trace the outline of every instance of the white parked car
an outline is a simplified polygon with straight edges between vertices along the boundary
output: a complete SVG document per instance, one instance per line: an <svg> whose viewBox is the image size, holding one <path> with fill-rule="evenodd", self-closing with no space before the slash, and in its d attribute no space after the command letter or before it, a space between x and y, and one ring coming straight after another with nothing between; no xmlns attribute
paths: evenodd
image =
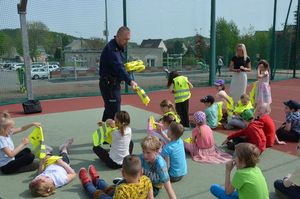
<svg viewBox="0 0 300 199"><path fill-rule="evenodd" d="M24 67L24 63L15 63L11 65L10 69L15 71L16 70L20 68Z"/></svg>
<svg viewBox="0 0 300 199"><path fill-rule="evenodd" d="M43 68L44 66L40 64L32 64L31 67L31 69Z"/></svg>
<svg viewBox="0 0 300 199"><path fill-rule="evenodd" d="M31 75L32 79L37 79L48 78L49 73L47 69L43 68L35 68L31 70Z"/></svg>
<svg viewBox="0 0 300 199"><path fill-rule="evenodd" d="M50 72L54 71L60 68L59 67L58 65L49 65L47 66L43 67L49 70L49 72Z"/></svg>

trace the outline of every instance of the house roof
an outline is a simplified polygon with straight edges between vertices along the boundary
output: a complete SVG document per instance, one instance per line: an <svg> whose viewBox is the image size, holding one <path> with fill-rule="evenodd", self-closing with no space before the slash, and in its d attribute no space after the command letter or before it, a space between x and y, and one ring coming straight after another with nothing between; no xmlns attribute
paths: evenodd
<svg viewBox="0 0 300 199"><path fill-rule="evenodd" d="M162 41L162 39L146 39L148 40L143 40L141 44L141 47L144 48L158 48L160 44Z"/></svg>

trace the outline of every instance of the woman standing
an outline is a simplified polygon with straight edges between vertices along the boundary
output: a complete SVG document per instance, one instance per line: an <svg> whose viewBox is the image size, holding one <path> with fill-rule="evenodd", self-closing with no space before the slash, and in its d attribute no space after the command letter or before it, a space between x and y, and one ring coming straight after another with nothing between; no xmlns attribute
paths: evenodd
<svg viewBox="0 0 300 199"><path fill-rule="evenodd" d="M247 76L246 72L250 72L251 70L251 62L249 57L248 57L246 48L244 44L238 44L236 50L236 54L231 60L229 68L230 71L233 72L230 88L230 96L234 99L234 103L236 104L240 98L242 94L246 93L247 83Z"/></svg>

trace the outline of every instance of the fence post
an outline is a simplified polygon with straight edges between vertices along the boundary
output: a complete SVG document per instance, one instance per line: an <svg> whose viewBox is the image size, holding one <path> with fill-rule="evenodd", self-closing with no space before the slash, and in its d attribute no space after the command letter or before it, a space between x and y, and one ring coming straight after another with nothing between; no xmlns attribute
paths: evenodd
<svg viewBox="0 0 300 199"><path fill-rule="evenodd" d="M26 18L26 14L27 0L20 0L20 3L17 5L18 13L20 16L20 21L22 40L23 53L25 68L27 92L27 96L28 100L33 100L32 84L31 73L30 57L29 52L29 48L28 35Z"/></svg>
<svg viewBox="0 0 300 199"><path fill-rule="evenodd" d="M216 2L215 0L211 0L211 24L210 41L210 51L211 55L210 66L209 74L210 72L209 79L209 84L211 87L214 83L215 79L216 61L216 26L215 22L216 14L215 15L216 9Z"/></svg>
<svg viewBox="0 0 300 199"><path fill-rule="evenodd" d="M274 0L274 8L273 19L272 36L271 52L270 59L271 75L271 80L274 80L276 68L277 67L276 56L276 23L277 7L277 0Z"/></svg>

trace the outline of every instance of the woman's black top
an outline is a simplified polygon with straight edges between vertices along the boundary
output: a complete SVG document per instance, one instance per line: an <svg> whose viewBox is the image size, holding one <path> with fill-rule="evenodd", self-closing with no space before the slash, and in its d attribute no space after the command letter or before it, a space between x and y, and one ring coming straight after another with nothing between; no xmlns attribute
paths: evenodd
<svg viewBox="0 0 300 199"><path fill-rule="evenodd" d="M231 61L233 61L234 65L234 69L240 69L240 66L243 66L247 68L248 67L247 64L250 63L250 59L248 56L245 61L244 58L245 57L239 57L236 56L232 57Z"/></svg>

